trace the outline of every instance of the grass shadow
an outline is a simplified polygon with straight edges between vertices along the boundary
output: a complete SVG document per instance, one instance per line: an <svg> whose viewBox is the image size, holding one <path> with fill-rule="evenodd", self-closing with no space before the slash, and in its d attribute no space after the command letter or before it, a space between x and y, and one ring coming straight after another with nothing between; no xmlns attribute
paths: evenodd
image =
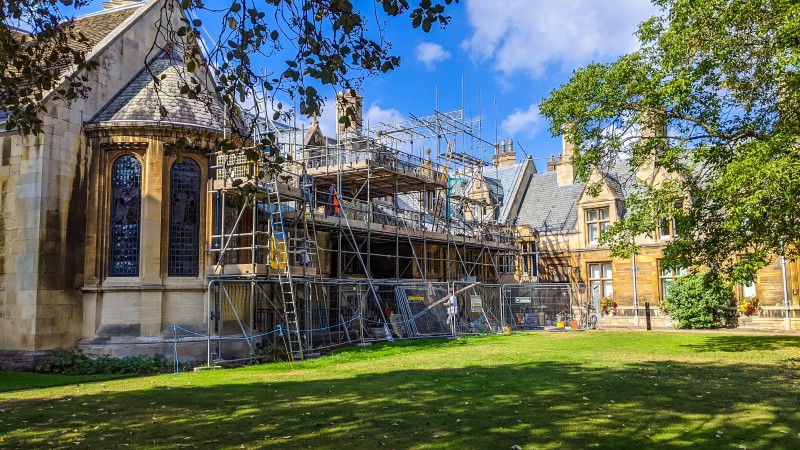
<svg viewBox="0 0 800 450"><path fill-rule="evenodd" d="M753 335L721 335L717 336L709 336L700 343L692 344L684 344L681 346L700 352L741 352L757 350L775 350L787 348L800 348L800 337L794 336L775 336Z"/></svg>
<svg viewBox="0 0 800 450"><path fill-rule="evenodd" d="M22 372L0 371L0 393L31 389L37 389L62 386L85 383L99 382L118 379L137 377L142 375L118 374L90 375L63 375L47 374L28 372Z"/></svg>
<svg viewBox="0 0 800 450"><path fill-rule="evenodd" d="M743 364L695 364L664 361L629 364L613 369L574 363L549 362L420 370L397 370L352 376L328 374L326 379L295 379L300 375L288 369L281 377L265 377L252 370L154 377L143 381L135 390L82 394L77 389L58 399L14 399L3 402L4 415L0 427L0 446L74 448L76 442L96 448L456 448L591 448L672 448L676 447L789 449L799 447L800 415L797 406L797 372L771 366Z"/></svg>

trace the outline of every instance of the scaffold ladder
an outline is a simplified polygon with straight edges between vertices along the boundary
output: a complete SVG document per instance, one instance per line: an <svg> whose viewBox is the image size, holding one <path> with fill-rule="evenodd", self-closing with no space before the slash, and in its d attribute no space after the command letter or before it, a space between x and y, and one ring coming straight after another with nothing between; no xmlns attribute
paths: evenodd
<svg viewBox="0 0 800 450"><path fill-rule="evenodd" d="M273 175L272 179L264 183L266 199L269 206L270 240L270 254L269 258L270 270L277 274L279 292L283 303L286 329L285 333L291 359L303 359L303 349L300 332L300 323L296 303L296 296L295 287L292 279L289 240L284 226L283 205L280 196L279 185L277 181L277 175Z"/></svg>

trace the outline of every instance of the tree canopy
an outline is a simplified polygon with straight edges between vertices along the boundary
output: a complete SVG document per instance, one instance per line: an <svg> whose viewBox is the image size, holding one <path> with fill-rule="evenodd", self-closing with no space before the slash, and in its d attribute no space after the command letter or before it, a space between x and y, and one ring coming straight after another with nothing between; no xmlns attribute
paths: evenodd
<svg viewBox="0 0 800 450"><path fill-rule="evenodd" d="M459 0L418 0L414 6L407 0L382 0L365 3L363 11L348 0L231 0L208 2L201 0L162 0L162 19L157 23L159 40L150 44L152 56L161 51L176 52L185 62L190 73L208 63L213 71L213 86L193 82L189 76L180 92L191 98L199 98L211 90L221 96L233 121L254 116L241 113L250 105L263 118L265 100L272 102L271 113L275 119L297 113L306 116L319 115L325 96L320 91L320 86L331 86L334 90L355 88L365 76L387 72L400 65L400 58L392 53L384 32L389 21L406 16L412 27L429 31L435 26L445 26L449 21L444 7ZM65 101L89 94L85 74L97 64L87 60L88 39L74 29L71 14L90 4L89 0L12 0L2 2L0 9L0 56L7 66L0 73L0 109L6 116L6 129L18 129L26 134L42 132L40 115L48 96ZM298 111L291 111L280 102L281 98L298 104ZM252 123L239 130L248 136ZM258 145L266 149L268 141Z"/></svg>
<svg viewBox="0 0 800 450"><path fill-rule="evenodd" d="M674 267L704 267L737 281L748 281L778 254L796 258L800 239L800 153L798 138L800 131L800 4L790 0L653 0L662 13L639 25L640 49L609 63L594 63L575 71L570 80L543 100L540 111L549 119L553 135L562 133L577 146L574 161L578 175L584 179L619 158L630 158L631 172L650 166L664 175L660 184L642 180L626 203L626 213L602 239L610 245L615 256L628 257L637 249L631 237L654 233L662 221L675 221L677 236L664 250L665 264Z"/></svg>

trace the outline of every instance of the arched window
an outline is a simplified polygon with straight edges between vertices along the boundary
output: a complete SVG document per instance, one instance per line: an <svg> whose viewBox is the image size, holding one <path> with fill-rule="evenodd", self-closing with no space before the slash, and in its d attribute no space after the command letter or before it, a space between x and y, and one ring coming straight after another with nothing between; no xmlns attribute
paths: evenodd
<svg viewBox="0 0 800 450"><path fill-rule="evenodd" d="M168 263L168 275L177 277L184 276L194 277L198 276L199 256L200 191L201 172L199 164L191 159L187 158L182 162L173 164L170 174L170 217Z"/></svg>
<svg viewBox="0 0 800 450"><path fill-rule="evenodd" d="M141 191L141 165L135 156L125 155L118 158L113 165L111 175L111 208L109 250L109 276L116 277L135 277L139 275L140 227L141 219L141 209L140 205Z"/></svg>

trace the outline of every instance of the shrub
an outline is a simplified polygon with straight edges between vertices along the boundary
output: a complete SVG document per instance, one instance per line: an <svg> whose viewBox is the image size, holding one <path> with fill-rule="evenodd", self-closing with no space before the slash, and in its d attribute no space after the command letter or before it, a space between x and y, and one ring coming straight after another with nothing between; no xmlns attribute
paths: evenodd
<svg viewBox="0 0 800 450"><path fill-rule="evenodd" d="M266 345L260 349L259 356L262 362L275 362L288 361L288 357L287 352L285 346L281 344L274 343L272 344Z"/></svg>
<svg viewBox="0 0 800 450"><path fill-rule="evenodd" d="M67 350L61 349L54 352L53 355L36 366L35 371L43 373L70 375L120 374L146 374L167 373L173 369L163 355L145 356L132 356L121 358L114 358L108 355L98 356L85 354L77 350Z"/></svg>
<svg viewBox="0 0 800 450"><path fill-rule="evenodd" d="M734 302L731 286L723 281L719 276L711 273L700 273L683 276L670 285L664 303L667 313L673 320L677 328L690 328L695 329L719 327L724 317L726 309Z"/></svg>

